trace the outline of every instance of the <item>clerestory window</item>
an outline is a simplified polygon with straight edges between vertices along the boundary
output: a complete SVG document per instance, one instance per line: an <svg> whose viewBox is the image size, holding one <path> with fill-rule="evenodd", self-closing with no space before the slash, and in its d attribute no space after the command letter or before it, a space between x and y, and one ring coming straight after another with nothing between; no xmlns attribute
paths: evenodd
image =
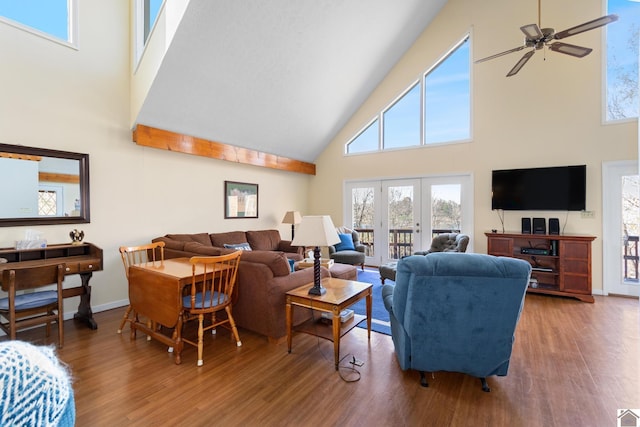
<svg viewBox="0 0 640 427"><path fill-rule="evenodd" d="M57 42L64 42L64 44L77 45L77 27L76 16L77 0L1 0L0 5L0 20L16 27Z"/></svg>
<svg viewBox="0 0 640 427"><path fill-rule="evenodd" d="M640 3L634 0L608 0L607 14L614 13L620 17L618 21L605 27L607 52L606 61L606 121L613 121L637 118L639 109L638 78L639 37L640 23Z"/></svg>
<svg viewBox="0 0 640 427"><path fill-rule="evenodd" d="M135 6L136 22L136 59L139 61L146 46L150 36L157 22L158 17L164 3L164 0L136 0Z"/></svg>
<svg viewBox="0 0 640 427"><path fill-rule="evenodd" d="M345 151L350 154L411 147L431 144L456 142L470 139L471 135L471 94L469 34L426 71L420 81L412 83L405 91L347 143Z"/></svg>

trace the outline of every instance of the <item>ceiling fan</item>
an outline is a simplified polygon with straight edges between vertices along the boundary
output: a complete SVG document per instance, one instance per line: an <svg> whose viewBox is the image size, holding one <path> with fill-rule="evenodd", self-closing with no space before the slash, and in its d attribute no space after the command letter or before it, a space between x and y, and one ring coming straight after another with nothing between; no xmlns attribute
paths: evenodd
<svg viewBox="0 0 640 427"><path fill-rule="evenodd" d="M540 28L540 19L541 13L540 0L538 0L538 24L530 24L520 27L525 36L524 45L477 60L475 63L479 63L503 56L507 54L528 48L532 48L519 60L506 76L509 77L518 73L536 51L546 47L553 51L580 58L590 54L593 49L555 41L562 39L584 32L598 28L618 20L618 16L614 14L607 15L578 25L556 33L553 28Z"/></svg>

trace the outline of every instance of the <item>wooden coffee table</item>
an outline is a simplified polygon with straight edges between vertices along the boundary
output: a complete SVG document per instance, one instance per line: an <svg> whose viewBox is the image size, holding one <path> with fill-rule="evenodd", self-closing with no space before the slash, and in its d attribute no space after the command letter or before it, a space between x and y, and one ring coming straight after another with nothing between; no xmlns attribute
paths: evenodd
<svg viewBox="0 0 640 427"><path fill-rule="evenodd" d="M372 294L372 284L368 283L332 278L323 278L321 284L328 291L322 296L309 295L308 292L313 283L301 286L286 293L286 321L288 352L291 353L292 343L292 332L293 306L298 306L320 311L329 312L333 314L331 326L320 323L320 316L315 316L310 320L296 327L296 331L303 332L333 341L334 345L334 357L335 369L338 370L340 337L345 334L366 318L368 338L370 339L371 329ZM366 316L355 314L353 318L343 323L340 320L340 312L363 298L366 298Z"/></svg>

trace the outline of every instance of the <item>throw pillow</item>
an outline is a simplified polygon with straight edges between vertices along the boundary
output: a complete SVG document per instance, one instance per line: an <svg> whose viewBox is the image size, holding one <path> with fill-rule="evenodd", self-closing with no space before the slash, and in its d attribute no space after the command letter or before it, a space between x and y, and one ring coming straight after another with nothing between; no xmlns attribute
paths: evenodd
<svg viewBox="0 0 640 427"><path fill-rule="evenodd" d="M247 243L242 243L238 244L224 244L224 247L228 249L233 249L246 251L250 251L252 250L249 244Z"/></svg>
<svg viewBox="0 0 640 427"><path fill-rule="evenodd" d="M352 250L356 250L353 241L352 234L348 233L350 234L338 234L338 235L340 239L340 243L336 244L335 247L336 251Z"/></svg>

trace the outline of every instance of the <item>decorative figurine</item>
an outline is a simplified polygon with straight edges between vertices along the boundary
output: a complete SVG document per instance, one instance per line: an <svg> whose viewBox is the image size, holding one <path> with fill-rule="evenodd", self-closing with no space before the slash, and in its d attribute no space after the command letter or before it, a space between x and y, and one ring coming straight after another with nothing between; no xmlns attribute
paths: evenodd
<svg viewBox="0 0 640 427"><path fill-rule="evenodd" d="M74 245L78 245L82 244L82 241L84 237L84 232L81 230L73 229L69 234L72 240L72 244Z"/></svg>

